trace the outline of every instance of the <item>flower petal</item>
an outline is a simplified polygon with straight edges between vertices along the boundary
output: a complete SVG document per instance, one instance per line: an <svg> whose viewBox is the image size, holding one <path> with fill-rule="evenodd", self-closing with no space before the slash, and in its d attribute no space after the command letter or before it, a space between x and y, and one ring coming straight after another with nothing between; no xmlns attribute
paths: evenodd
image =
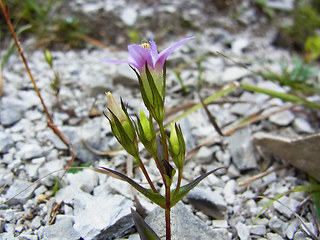
<svg viewBox="0 0 320 240"><path fill-rule="evenodd" d="M185 38L177 42L168 48L164 50L160 53L158 58L155 64L155 67L158 68L163 68L164 63L170 54L176 49L182 45L186 42L196 37L194 36L186 38Z"/></svg>
<svg viewBox="0 0 320 240"><path fill-rule="evenodd" d="M129 53L130 55L129 59L133 59L135 62L137 66L135 66L140 72L144 66L146 66L145 65L147 61L148 66L152 66L150 67L154 68L154 66L150 52L148 50L137 44L132 44L128 46Z"/></svg>
<svg viewBox="0 0 320 240"><path fill-rule="evenodd" d="M132 65L137 68L138 67L136 63L134 61L122 60L117 60L105 59L101 58L100 60L104 62L111 63L120 64L124 63Z"/></svg>
<svg viewBox="0 0 320 240"><path fill-rule="evenodd" d="M149 41L151 46L150 51L153 62L155 64L158 58L159 58L159 54L157 48L157 44L152 40Z"/></svg>

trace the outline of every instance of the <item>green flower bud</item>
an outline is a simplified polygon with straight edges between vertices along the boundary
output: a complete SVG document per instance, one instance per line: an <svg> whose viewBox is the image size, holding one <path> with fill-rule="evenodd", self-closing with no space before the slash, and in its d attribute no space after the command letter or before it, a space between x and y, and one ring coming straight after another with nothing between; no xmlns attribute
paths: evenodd
<svg viewBox="0 0 320 240"><path fill-rule="evenodd" d="M140 111L140 119L137 115L137 123L135 123L136 128L137 130L137 134L140 140L148 151L154 156L156 153L157 149L156 138L156 134L153 125L153 120L150 114L149 119L146 116L143 111Z"/></svg>
<svg viewBox="0 0 320 240"><path fill-rule="evenodd" d="M53 58L50 51L47 49L46 48L44 55L45 55L45 59L51 68L53 67Z"/></svg>
<svg viewBox="0 0 320 240"><path fill-rule="evenodd" d="M182 169L185 161L185 142L182 133L181 129L178 125L174 124L176 125L171 124L171 132L169 140L169 151L174 163L178 169Z"/></svg>
<svg viewBox="0 0 320 240"><path fill-rule="evenodd" d="M135 130L132 122L129 117L123 102L121 102L121 108L118 104L111 93L109 91L106 95L108 100L108 109L110 114L108 118L111 125L111 128L114 135L127 152L135 157L138 156L138 145Z"/></svg>
<svg viewBox="0 0 320 240"><path fill-rule="evenodd" d="M170 142L171 146L172 146L172 150L175 155L178 155L180 150L179 147L179 142L177 134L176 129L173 123L169 124L171 125Z"/></svg>
<svg viewBox="0 0 320 240"><path fill-rule="evenodd" d="M150 127L150 123L149 118L148 120L144 112L141 109L140 114L140 120L141 124L145 137L148 141L151 141L153 139L153 135L154 129Z"/></svg>

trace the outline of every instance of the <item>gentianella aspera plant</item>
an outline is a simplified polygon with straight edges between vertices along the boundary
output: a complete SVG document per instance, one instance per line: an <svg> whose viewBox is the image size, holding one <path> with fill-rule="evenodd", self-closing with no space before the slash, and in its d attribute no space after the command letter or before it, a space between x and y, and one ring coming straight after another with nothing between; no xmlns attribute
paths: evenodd
<svg viewBox="0 0 320 240"><path fill-rule="evenodd" d="M171 208L177 203L192 189L201 181L206 177L217 170L216 169L200 176L185 186L181 186L182 173L185 161L185 142L180 125L172 123L170 137L166 136L164 126L164 109L166 77L166 60L173 51L195 37L188 37L177 42L170 47L159 53L155 42L151 39L148 43L138 44L132 44L128 46L129 54L128 60L119 60L101 59L105 62L118 64L123 63L129 64L138 78L142 99L149 113L148 118L142 110L135 121L130 117L127 111L127 107L121 99L121 105L118 104L110 92L106 93L108 104L108 110L109 114L105 114L110 123L112 132L118 141L127 152L134 157L142 171L150 187L150 188L143 187L122 173L106 168L100 168L101 172L114 176L129 183L138 191L153 202L165 210L166 236L166 240L171 240L170 214ZM150 178L146 169L139 155L138 141L140 141L153 158L161 176L165 189L164 196L160 193ZM133 210L133 218L140 235L142 239L161 239L144 222ZM173 182L173 178L176 172L178 173L177 181L174 189L172 188ZM154 121L158 125L159 135L155 132Z"/></svg>

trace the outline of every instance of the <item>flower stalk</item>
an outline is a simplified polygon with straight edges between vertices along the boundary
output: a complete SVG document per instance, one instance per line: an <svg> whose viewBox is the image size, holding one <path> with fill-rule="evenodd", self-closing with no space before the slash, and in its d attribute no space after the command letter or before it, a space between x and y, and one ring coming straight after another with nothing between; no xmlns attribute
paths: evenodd
<svg viewBox="0 0 320 240"><path fill-rule="evenodd" d="M166 240L171 240L171 208L189 191L198 183L189 185L189 187L181 188L182 171L185 159L185 143L180 126L176 124L171 126L171 132L170 137L166 136L164 128L164 109L165 95L166 73L166 59L173 51L194 37L190 37L181 40L159 53L158 52L156 43L151 39L149 43L137 44L132 44L128 46L129 54L128 60L118 60L102 59L108 63L127 63L134 71L138 79L140 87L142 99L149 112L148 118L142 110L140 116L136 116L136 121L131 120L122 101L121 102L121 108L115 101L111 93L107 93L109 116L108 118L111 125L112 132L124 149L136 159L151 188L150 191L138 186L126 177L121 177L126 181L136 188L140 192L163 208L165 212L166 234ZM146 169L139 155L138 142L138 138L144 146L146 150L150 153L154 160L161 176L165 189L164 197L160 195L150 179ZM170 164L171 158L178 172L178 178L175 190L171 190L174 176L176 172L175 168ZM157 138L153 124L153 120L157 123L160 133ZM119 172L117 176L123 176Z"/></svg>

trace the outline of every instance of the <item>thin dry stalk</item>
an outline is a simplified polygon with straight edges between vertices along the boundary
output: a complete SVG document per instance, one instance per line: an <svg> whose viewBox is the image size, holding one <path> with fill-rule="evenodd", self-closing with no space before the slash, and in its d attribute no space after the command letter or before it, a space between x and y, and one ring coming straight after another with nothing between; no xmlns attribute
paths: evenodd
<svg viewBox="0 0 320 240"><path fill-rule="evenodd" d="M53 131L68 147L71 154L71 160L67 163L66 168L68 169L72 164L76 156L74 147L73 146L69 140L58 128L54 123L52 117L49 112L42 97L40 93L40 91L36 84L35 80L28 65L28 63L24 55L23 50L13 27L10 19L8 6L3 4L1 0L0 1L0 6L5 18L6 22L8 26L14 41L25 67L26 71L27 71L34 88L39 98L45 112L46 116L48 120L48 125Z"/></svg>

